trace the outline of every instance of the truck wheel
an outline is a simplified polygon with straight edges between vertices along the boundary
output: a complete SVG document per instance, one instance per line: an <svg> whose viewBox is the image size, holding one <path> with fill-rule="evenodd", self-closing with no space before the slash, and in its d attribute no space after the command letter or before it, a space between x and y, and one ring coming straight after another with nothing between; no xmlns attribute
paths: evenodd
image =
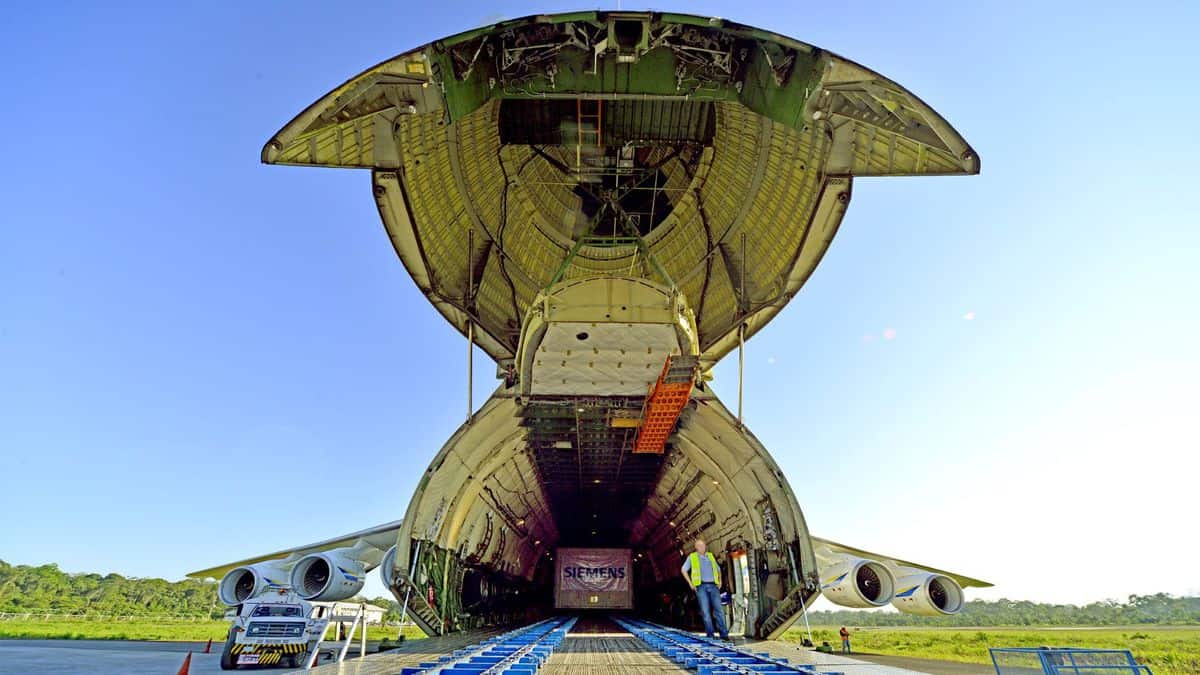
<svg viewBox="0 0 1200 675"><path fill-rule="evenodd" d="M232 650L235 643L235 633L232 626L229 631L228 636L221 654L219 663L221 670L237 670L237 665Z"/></svg>

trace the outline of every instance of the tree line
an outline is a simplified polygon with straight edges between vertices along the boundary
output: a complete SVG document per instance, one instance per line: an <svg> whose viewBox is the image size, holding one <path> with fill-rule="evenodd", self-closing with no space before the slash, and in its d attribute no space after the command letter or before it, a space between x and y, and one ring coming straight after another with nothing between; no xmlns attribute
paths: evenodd
<svg viewBox="0 0 1200 675"><path fill-rule="evenodd" d="M1002 599L993 601L974 600L965 602L962 612L948 617L926 617L888 611L830 610L808 612L810 622L818 625L954 627L959 626L1029 626L1082 625L1086 626L1160 624L1179 625L1200 624L1200 597L1177 597L1163 592L1151 595L1130 595L1126 601L1106 600L1083 605L1054 604Z"/></svg>
<svg viewBox="0 0 1200 675"><path fill-rule="evenodd" d="M40 612L109 615L181 616L201 618L222 618L226 608L218 601L216 583L189 579L173 582L155 578L136 578L113 574L102 575L93 573L67 574L53 564L37 566L12 565L0 560L0 613ZM1160 593L1151 595L1132 595L1126 601L1106 600L1081 606L1008 600L966 602L961 613L948 617L932 618L885 611L830 610L809 612L809 622L822 625L878 626L974 626L1200 624L1200 597L1180 597ZM393 599L381 597L366 601L388 609L385 621L399 621L400 607Z"/></svg>
<svg viewBox="0 0 1200 675"><path fill-rule="evenodd" d="M36 566L12 565L0 560L0 612L9 613L42 612L77 614L126 615L174 615L201 618L221 618L225 608L216 598L216 583L188 579L176 582L153 578L133 578L111 573L106 575L91 573L67 574L53 564Z"/></svg>
<svg viewBox="0 0 1200 675"><path fill-rule="evenodd" d="M156 578L127 577L117 574L100 575L94 573L68 574L53 564L37 566L11 565L0 559L0 613L18 613L80 614L108 616L168 616L221 619L227 609L217 598L216 582L188 579L172 582ZM385 621L395 622L400 620L400 606L393 599L381 597L375 599L355 598L351 602L366 602L386 609Z"/></svg>

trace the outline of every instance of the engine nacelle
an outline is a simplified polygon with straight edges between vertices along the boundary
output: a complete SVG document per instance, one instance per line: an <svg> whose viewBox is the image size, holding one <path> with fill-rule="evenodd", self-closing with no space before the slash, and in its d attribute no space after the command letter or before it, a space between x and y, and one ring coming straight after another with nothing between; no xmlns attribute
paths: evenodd
<svg viewBox="0 0 1200 675"><path fill-rule="evenodd" d="M365 568L363 562L344 555L344 548L310 554L297 561L291 572L291 585L294 591L304 599L311 601L340 601L354 596L363 588L365 581Z"/></svg>
<svg viewBox="0 0 1200 675"><path fill-rule="evenodd" d="M891 599L896 588L894 578L889 569L880 562L859 558L845 557L830 567L822 568L821 573L823 581L821 591L824 597L837 605L854 608L868 608L884 606Z"/></svg>
<svg viewBox="0 0 1200 675"><path fill-rule="evenodd" d="M287 585L289 576L288 565L274 560L235 568L224 576L218 585L218 597L225 605L234 606L254 597L269 589L280 589Z"/></svg>
<svg viewBox="0 0 1200 675"><path fill-rule="evenodd" d="M395 575L395 561L397 554L397 546L392 546L385 554L379 568L379 572L381 580L384 586L390 590L394 587Z"/></svg>
<svg viewBox="0 0 1200 675"><path fill-rule="evenodd" d="M892 599L892 604L899 610L906 613L927 616L944 616L958 613L963 608L964 598L961 586L951 578L941 574L918 572L901 577L897 583L898 591Z"/></svg>

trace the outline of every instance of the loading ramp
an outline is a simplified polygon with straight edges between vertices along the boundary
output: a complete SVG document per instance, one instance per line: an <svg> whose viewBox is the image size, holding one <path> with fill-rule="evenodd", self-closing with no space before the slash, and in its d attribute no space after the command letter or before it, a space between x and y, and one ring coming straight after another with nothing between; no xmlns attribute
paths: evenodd
<svg viewBox="0 0 1200 675"><path fill-rule="evenodd" d="M585 614L555 617L509 631L483 630L405 641L399 648L340 663L333 663L305 671L291 671L319 675L501 675L687 675L745 675L761 673L798 673L832 675L915 675L912 671L797 648L795 644L737 638L731 642L721 642L679 629L630 618Z"/></svg>

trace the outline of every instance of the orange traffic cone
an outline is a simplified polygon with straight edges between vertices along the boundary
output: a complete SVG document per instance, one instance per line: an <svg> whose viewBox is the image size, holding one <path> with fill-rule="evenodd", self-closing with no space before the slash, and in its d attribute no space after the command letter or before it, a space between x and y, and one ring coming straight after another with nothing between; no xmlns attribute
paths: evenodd
<svg viewBox="0 0 1200 675"><path fill-rule="evenodd" d="M210 638L207 642L206 646L203 653L207 654L211 653L212 639Z"/></svg>
<svg viewBox="0 0 1200 675"><path fill-rule="evenodd" d="M189 675L191 658L192 658L192 653L193 652L189 651L186 656L180 668L177 673L177 675Z"/></svg>

